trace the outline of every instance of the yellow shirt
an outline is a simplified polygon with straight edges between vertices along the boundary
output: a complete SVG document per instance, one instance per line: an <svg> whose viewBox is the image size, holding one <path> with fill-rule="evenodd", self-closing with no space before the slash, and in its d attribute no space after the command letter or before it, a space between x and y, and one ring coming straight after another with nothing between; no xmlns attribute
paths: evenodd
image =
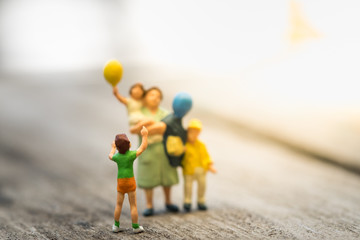
<svg viewBox="0 0 360 240"><path fill-rule="evenodd" d="M185 155L182 162L183 170L183 174L186 175L190 175L194 174L194 171L196 167L203 167L206 172L209 168L209 164L212 163L212 162L208 153L206 147L201 141L197 140L192 144L188 142L185 144L186 148Z"/></svg>

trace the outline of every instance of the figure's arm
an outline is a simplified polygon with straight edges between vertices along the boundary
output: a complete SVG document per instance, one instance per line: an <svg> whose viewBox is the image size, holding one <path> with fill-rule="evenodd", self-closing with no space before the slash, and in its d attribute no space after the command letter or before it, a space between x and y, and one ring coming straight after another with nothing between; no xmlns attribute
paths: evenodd
<svg viewBox="0 0 360 240"><path fill-rule="evenodd" d="M142 142L138 149L137 150L136 155L137 157L143 153L143 151L145 151L147 147L148 143L147 141L148 131L146 128L146 127L143 126L141 132L142 138Z"/></svg>
<svg viewBox="0 0 360 240"><path fill-rule="evenodd" d="M114 155L116 150L115 141L113 141L111 145L112 145L111 151L110 151L109 155L109 159L112 160L113 155Z"/></svg>
<svg viewBox="0 0 360 240"><path fill-rule="evenodd" d="M135 125L130 128L130 133L135 134L140 134L140 132L142 128L143 125L141 124L146 120L143 120L141 121Z"/></svg>
<svg viewBox="0 0 360 240"><path fill-rule="evenodd" d="M128 101L124 96L120 95L119 90L118 92L118 88L119 87L115 86L113 88L113 93L116 98L122 103L125 105L129 104L128 103Z"/></svg>
<svg viewBox="0 0 360 240"><path fill-rule="evenodd" d="M201 150L202 149L201 151L203 153L201 154L204 159L206 165L207 162L208 166L208 171L213 172L211 173L216 173L217 171L215 167L214 168L213 163L207 150L205 145L203 143L202 146Z"/></svg>
<svg viewBox="0 0 360 240"><path fill-rule="evenodd" d="M154 120L146 119L144 120L143 120L139 123L141 124L146 127L147 127L155 123L155 121Z"/></svg>
<svg viewBox="0 0 360 240"><path fill-rule="evenodd" d="M211 162L208 167L209 171L213 173L217 173L217 169L214 167L212 162Z"/></svg>
<svg viewBox="0 0 360 240"><path fill-rule="evenodd" d="M138 127L138 132L140 132L140 130L141 130L143 126L148 127L150 125L155 123L155 121L150 119L146 119L139 121L136 125L137 129Z"/></svg>
<svg viewBox="0 0 360 240"><path fill-rule="evenodd" d="M159 134L163 135L165 132L166 128L166 124L164 122L160 121L161 122L156 122L148 127L149 136L150 135Z"/></svg>
<svg viewBox="0 0 360 240"><path fill-rule="evenodd" d="M147 126L148 133L150 136L155 134L159 134L163 135L166 129L166 124L163 122L155 122L152 120L145 120L141 121L137 124L129 129L132 134L140 134L141 129L143 126Z"/></svg>

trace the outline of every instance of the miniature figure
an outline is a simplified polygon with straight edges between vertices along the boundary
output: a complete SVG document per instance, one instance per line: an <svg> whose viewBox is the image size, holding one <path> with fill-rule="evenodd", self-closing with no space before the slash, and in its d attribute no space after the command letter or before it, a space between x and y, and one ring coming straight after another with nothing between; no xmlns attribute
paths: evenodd
<svg viewBox="0 0 360 240"><path fill-rule="evenodd" d="M118 87L114 86L113 89L113 93L117 99L127 107L129 119L129 123L131 127L139 123L139 121L144 119L142 112L141 114L141 109L143 105L143 98L145 91L143 86L141 83L137 83L132 86L131 87L129 91L130 96L131 97L127 98L119 94ZM144 124L140 126L146 126Z"/></svg>
<svg viewBox="0 0 360 240"><path fill-rule="evenodd" d="M149 135L156 133L165 135L163 141L166 154L170 163L174 167L181 166L181 162L184 156L184 147L186 142L187 134L186 130L182 127L182 119L192 107L192 100L190 95L184 92L179 92L174 98L173 103L173 107L174 113L170 114L164 118L161 122L152 124L148 129L149 131Z"/></svg>
<svg viewBox="0 0 360 240"><path fill-rule="evenodd" d="M179 182L178 175L176 169L170 165L165 153L164 147L162 141L162 133L149 133L149 145L146 152L140 156L138 163L138 175L137 179L139 187L145 189L146 199L146 209L143 214L145 216L151 216L154 214L153 203L153 189L158 186L162 186L165 194L165 206L168 211L173 212L178 212L179 208L171 202L171 187ZM159 106L162 99L162 93L160 89L156 87L152 87L145 92L144 99L144 106L142 109L142 113L145 118L149 118L154 124L148 127L158 124L160 120L167 116L168 112L160 107ZM139 123L130 129L130 133L137 134L141 133L140 132L142 120Z"/></svg>
<svg viewBox="0 0 360 240"><path fill-rule="evenodd" d="M118 168L117 189L117 200L115 209L114 214L114 220L115 222L112 228L112 232L117 232L121 231L120 226L120 217L122 209L122 205L124 200L125 195L127 192L130 205L133 231L135 233L139 233L144 231L143 227L138 224L138 215L136 197L136 184L134 176L133 167L133 163L135 159L143 153L146 149L148 144L147 141L148 132L144 125L141 131L142 143L136 151L129 151L131 145L129 140L125 134L117 134L115 140L112 144L112 148L109 154L109 159L117 163ZM117 148L118 153L114 154Z"/></svg>
<svg viewBox="0 0 360 240"><path fill-rule="evenodd" d="M208 209L205 203L206 174L208 170L215 174L217 170L213 167L213 163L208 153L205 145L198 138L199 135L202 129L202 123L196 119L192 119L189 123L187 131L187 141L185 147L185 154L184 158L182 162L184 179L184 210L187 212L191 211L192 187L193 181L196 180L198 187L198 209L204 211Z"/></svg>
<svg viewBox="0 0 360 240"><path fill-rule="evenodd" d="M190 110L192 106L192 100L190 95L186 93L182 92L176 95L173 101L173 107L174 113L161 120L166 124L166 128L164 134L164 139L163 141L165 149L165 152L170 162L173 167L181 166L181 163L184 156L184 146L186 142L187 133L182 124L182 119Z"/></svg>

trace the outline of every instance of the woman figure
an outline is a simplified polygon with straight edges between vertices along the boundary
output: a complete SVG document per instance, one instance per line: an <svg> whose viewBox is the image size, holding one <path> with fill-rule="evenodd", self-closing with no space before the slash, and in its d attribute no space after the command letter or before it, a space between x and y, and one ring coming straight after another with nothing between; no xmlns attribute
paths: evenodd
<svg viewBox="0 0 360 240"><path fill-rule="evenodd" d="M117 191L118 192L116 205L114 213L114 224L112 228L112 232L117 232L121 231L120 226L120 217L123 203L125 195L127 192L130 205L133 231L135 233L139 233L144 231L143 227L138 224L138 215L136 197L136 184L133 171L133 164L134 160L144 152L147 147L147 139L148 131L144 126L141 131L142 139L142 143L139 148L135 151L129 151L131 145L129 140L125 134L120 134L116 135L115 140L112 144L112 148L109 154L109 159L117 163L118 168ZM118 153L114 154L117 148Z"/></svg>
<svg viewBox="0 0 360 240"><path fill-rule="evenodd" d="M150 216L154 214L153 203L153 189L158 186L162 186L164 191L166 209L171 212L177 212L179 211L178 207L171 202L171 186L177 184L179 181L176 169L170 165L164 149L162 141L163 139L161 134L153 134L149 131L148 146L147 151L142 154L139 158L138 165L138 174L137 178L138 186L145 190L146 198L146 209L143 214L145 216ZM162 93L160 89L156 87L152 87L145 92L144 97L144 106L141 110L147 121L158 122L168 115L168 112L161 108L159 106L162 99ZM129 132L139 135L142 125L146 125L144 121L140 121L137 125L131 128Z"/></svg>

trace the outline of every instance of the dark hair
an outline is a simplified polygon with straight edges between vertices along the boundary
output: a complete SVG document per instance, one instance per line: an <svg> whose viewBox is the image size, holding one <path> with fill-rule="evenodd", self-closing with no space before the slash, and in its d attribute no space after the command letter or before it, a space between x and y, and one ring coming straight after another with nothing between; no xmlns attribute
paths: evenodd
<svg viewBox="0 0 360 240"><path fill-rule="evenodd" d="M130 146L130 142L128 138L125 134L117 134L115 138L115 143L116 147L119 152L119 153L124 154L129 150Z"/></svg>
<svg viewBox="0 0 360 240"><path fill-rule="evenodd" d="M140 87L141 88L143 92L142 97L146 96L145 95L145 90L142 84L141 83L137 83L135 84L130 87L129 94L131 95L132 90L137 87Z"/></svg>
<svg viewBox="0 0 360 240"><path fill-rule="evenodd" d="M163 99L163 95L161 90L157 87L152 87L148 89L147 89L144 94L144 97L146 97L146 96L149 92L153 90L157 90L160 94L161 101Z"/></svg>

